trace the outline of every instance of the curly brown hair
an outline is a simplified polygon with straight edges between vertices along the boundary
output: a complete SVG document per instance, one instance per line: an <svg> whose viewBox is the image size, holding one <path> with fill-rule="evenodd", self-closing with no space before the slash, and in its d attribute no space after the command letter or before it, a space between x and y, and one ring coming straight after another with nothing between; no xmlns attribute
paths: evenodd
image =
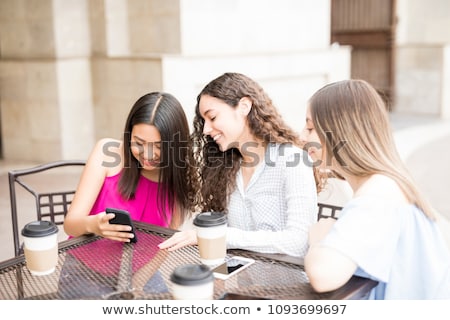
<svg viewBox="0 0 450 320"><path fill-rule="evenodd" d="M221 151L215 141L209 136L203 134L204 122L199 110L199 104L202 96L207 95L221 100L235 109L240 100L245 97L251 100L252 107L247 117L250 131L256 139L262 140L265 145L272 143L285 143L300 146L301 142L298 134L287 125L267 94L259 84L250 78L240 73L225 73L206 85L197 97L197 101L193 123L194 130L191 136L191 141L194 145L194 165L197 169L196 176L191 182L196 182L200 191L196 196L197 211L226 211L229 195L236 189L236 175L239 169L242 156L237 148L231 148L225 151Z"/></svg>

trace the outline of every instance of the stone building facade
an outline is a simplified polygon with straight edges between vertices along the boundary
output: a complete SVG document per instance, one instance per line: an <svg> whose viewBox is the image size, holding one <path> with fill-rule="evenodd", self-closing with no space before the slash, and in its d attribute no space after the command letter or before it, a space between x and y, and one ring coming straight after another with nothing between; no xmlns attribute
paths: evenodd
<svg viewBox="0 0 450 320"><path fill-rule="evenodd" d="M170 92L180 99L191 121L197 94L207 82L225 72L231 71L244 73L258 81L267 91L289 124L299 131L303 127L306 101L313 92L328 82L349 78L351 47L330 45L330 0L126 0L1 0L0 5L0 88L1 146L3 159L41 162L62 159L85 159L97 139L104 137L120 137L128 111L136 99L147 92L159 90ZM440 15L450 6L446 0L398 0L399 15L407 14L409 19L399 24L399 56L397 67L400 110L422 111L420 99L411 100L409 90L426 89L420 84L424 74L431 80L428 84L433 87L434 105L425 111L448 116L449 110L449 72L449 50L450 36L442 29L449 30L448 14L433 20L432 26L427 25L431 34L440 29L441 35L429 38L428 33L420 36L410 30L417 28L412 19L417 19L422 7L433 1L443 9L439 12L427 11L430 15ZM439 82L442 88L437 92Z"/></svg>

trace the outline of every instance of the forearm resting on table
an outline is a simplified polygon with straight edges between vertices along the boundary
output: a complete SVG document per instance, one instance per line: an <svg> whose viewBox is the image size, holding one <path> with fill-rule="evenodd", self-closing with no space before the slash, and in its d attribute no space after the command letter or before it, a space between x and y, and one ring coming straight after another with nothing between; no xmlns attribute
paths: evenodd
<svg viewBox="0 0 450 320"><path fill-rule="evenodd" d="M93 216L86 216L76 217L66 216L64 223L64 229L65 233L71 236L75 237L87 234L95 233L94 229L92 226L96 221L97 217Z"/></svg>
<svg viewBox="0 0 450 320"><path fill-rule="evenodd" d="M326 292L334 290L344 285L349 280L356 270L356 264L351 260L337 251L333 249L315 244L309 248L304 260L305 266L305 270L308 276L311 286L318 292Z"/></svg>

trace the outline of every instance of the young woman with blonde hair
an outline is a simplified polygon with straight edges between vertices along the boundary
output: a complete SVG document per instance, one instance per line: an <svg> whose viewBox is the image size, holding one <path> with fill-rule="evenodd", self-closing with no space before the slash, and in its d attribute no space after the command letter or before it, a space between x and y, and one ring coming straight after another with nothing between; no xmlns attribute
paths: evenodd
<svg viewBox="0 0 450 320"><path fill-rule="evenodd" d="M322 219L311 228L309 238L310 247L305 258L305 269L312 285L318 291L330 291L344 285L353 274L375 280L379 283L370 293L370 299L419 299L450 298L450 256L445 243L434 220L434 210L419 191L397 152L384 102L373 87L363 80L346 80L327 85L316 92L310 99L307 114L307 127L317 133L321 143L323 164L345 178L353 189L354 196L345 206L338 220Z"/></svg>

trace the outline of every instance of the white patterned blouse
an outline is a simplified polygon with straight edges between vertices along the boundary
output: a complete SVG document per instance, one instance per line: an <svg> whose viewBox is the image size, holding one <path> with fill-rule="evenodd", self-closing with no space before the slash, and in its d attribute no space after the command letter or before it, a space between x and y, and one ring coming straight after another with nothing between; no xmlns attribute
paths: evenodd
<svg viewBox="0 0 450 320"><path fill-rule="evenodd" d="M306 254L308 246L308 234L310 226L317 221L317 195L311 160L303 150L291 145L269 144L266 151L264 160L259 163L244 191L241 170L237 175L237 187L231 195L228 207L228 220L227 247L249 250L266 253L280 253L302 257Z"/></svg>

